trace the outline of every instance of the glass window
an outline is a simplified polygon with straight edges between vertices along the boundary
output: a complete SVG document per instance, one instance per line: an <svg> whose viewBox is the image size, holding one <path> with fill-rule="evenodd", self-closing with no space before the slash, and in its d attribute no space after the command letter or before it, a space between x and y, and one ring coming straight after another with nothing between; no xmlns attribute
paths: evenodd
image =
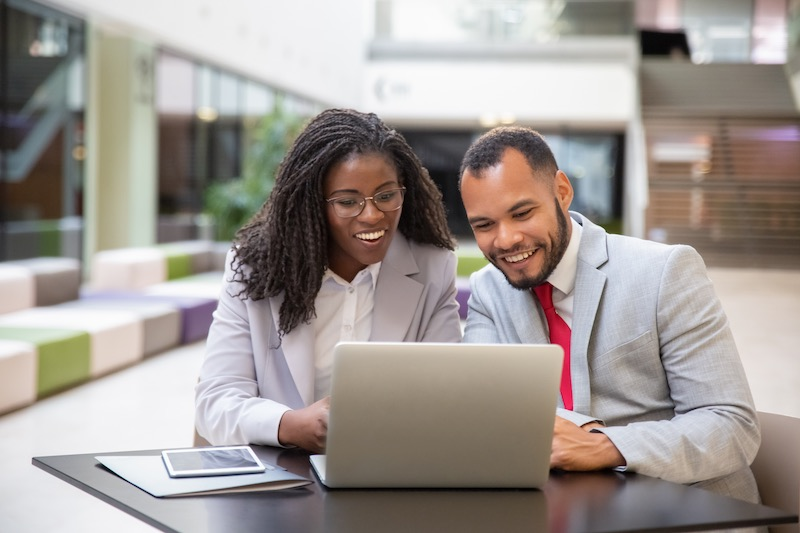
<svg viewBox="0 0 800 533"><path fill-rule="evenodd" d="M161 53L157 63L156 82L157 97L156 102L159 114L189 116L193 111L195 101L193 91L195 80L195 71L194 66L189 60L165 53Z"/></svg>
<svg viewBox="0 0 800 533"><path fill-rule="evenodd" d="M243 115L247 117L259 117L268 113L273 107L275 99L274 93L268 86L251 81L244 81L244 96L242 108Z"/></svg>
<svg viewBox="0 0 800 533"><path fill-rule="evenodd" d="M620 163L623 135L614 133L568 133L549 134L542 131L553 151L560 168L567 174L573 186L575 193L571 209L578 211L613 232L621 232L622 167ZM482 132L466 131L426 131L405 129L402 133L442 192L448 215L448 224L455 235L472 236L457 186L459 170L463 156L469 146Z"/></svg>
<svg viewBox="0 0 800 533"><path fill-rule="evenodd" d="M84 26L82 22L67 15L35 3L20 0L4 7L6 32L0 33L0 52L2 56L0 78L6 85L0 92L3 119L0 134L3 162L0 166L0 260L21 259L45 255L81 258L82 232L82 205L84 142Z"/></svg>
<svg viewBox="0 0 800 533"><path fill-rule="evenodd" d="M219 99L218 103L219 113L222 117L237 116L241 114L240 108L243 101L240 81L238 77L222 72L219 78Z"/></svg>
<svg viewBox="0 0 800 533"><path fill-rule="evenodd" d="M647 0L636 2L636 23L639 28L670 32L681 31L685 33L694 63L763 63L784 64L787 59L788 38L787 25L787 0Z"/></svg>
<svg viewBox="0 0 800 533"><path fill-rule="evenodd" d="M619 178L617 169L619 138L614 135L576 135L546 135L560 168L569 178L574 190L574 197L571 209L580 212L598 223L609 222L620 217L617 179Z"/></svg>
<svg viewBox="0 0 800 533"><path fill-rule="evenodd" d="M423 0L377 0L375 12L375 36L377 40L400 42L425 43L464 43L481 42L536 43L551 42L563 37L580 35L588 36L626 35L632 33L633 9L630 1L611 0L584 2L575 2L532 0L441 0L434 2ZM426 24L420 24L421 19L425 20Z"/></svg>
<svg viewBox="0 0 800 533"><path fill-rule="evenodd" d="M242 177L248 147L252 143L262 118L272 112L278 100L276 91L268 86L213 66L201 63L163 51L159 57L157 86L159 121L159 219L158 242L209 237L206 218L197 216L206 211L207 194L212 185L236 180ZM304 117L316 112L316 103L294 95L282 95L281 101L291 113Z"/></svg>

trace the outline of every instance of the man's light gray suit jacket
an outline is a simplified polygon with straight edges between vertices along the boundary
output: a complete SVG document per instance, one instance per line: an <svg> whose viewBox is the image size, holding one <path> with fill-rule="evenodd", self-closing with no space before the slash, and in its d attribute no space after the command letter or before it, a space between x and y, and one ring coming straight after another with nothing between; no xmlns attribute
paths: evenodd
<svg viewBox="0 0 800 533"><path fill-rule="evenodd" d="M608 233L575 212L570 214L583 228L575 282L571 350L571 374L573 386L574 413L559 407L559 415L581 424L598 418L609 427L602 430L621 451L629 470L682 483L693 483L727 495L757 502L757 488L749 467L760 445L760 432L748 383L725 315L699 255L691 246L670 246ZM473 275L464 341L475 343L549 343L545 317L530 291L513 289L499 270L490 265Z"/></svg>
<svg viewBox="0 0 800 533"><path fill-rule="evenodd" d="M314 400L314 356L315 337L313 325L301 323L278 343L278 313L283 297L255 301L236 297L243 285L227 281L232 279L231 260L236 258L232 252L228 255L222 293L207 340L206 354L196 391L196 422L198 433L215 445L241 443L279 445L277 435L279 422L285 411L310 405ZM374 311L371 341L420 341L457 342L462 339L455 284L456 257L451 251L410 241L397 232L381 266L374 293Z"/></svg>

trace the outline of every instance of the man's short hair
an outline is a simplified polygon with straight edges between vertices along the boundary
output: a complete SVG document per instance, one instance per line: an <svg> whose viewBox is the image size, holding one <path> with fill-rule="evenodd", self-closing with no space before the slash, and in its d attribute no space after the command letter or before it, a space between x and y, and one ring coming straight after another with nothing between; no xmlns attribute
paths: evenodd
<svg viewBox="0 0 800 533"><path fill-rule="evenodd" d="M479 177L482 171L499 163L506 149L511 148L515 149L524 155L535 175L552 177L559 169L552 151L542 135L538 132L530 128L517 126L503 126L492 129L473 142L463 158L459 174L459 187L465 171L469 171Z"/></svg>

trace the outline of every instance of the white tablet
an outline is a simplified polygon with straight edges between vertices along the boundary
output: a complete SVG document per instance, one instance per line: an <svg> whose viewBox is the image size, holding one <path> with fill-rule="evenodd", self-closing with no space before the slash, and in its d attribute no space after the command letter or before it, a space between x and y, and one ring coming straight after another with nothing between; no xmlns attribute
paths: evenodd
<svg viewBox="0 0 800 533"><path fill-rule="evenodd" d="M264 472L268 467L262 463L249 446L223 446L217 447L162 450L162 457L170 477L187 477L210 476L256 473Z"/></svg>

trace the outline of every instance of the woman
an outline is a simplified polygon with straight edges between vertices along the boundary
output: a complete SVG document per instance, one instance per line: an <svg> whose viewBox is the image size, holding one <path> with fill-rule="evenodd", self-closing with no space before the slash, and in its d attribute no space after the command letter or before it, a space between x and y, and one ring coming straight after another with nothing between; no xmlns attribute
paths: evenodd
<svg viewBox="0 0 800 533"><path fill-rule="evenodd" d="M376 115L334 108L320 113L302 131L280 166L273 191L259 213L239 231L226 261L225 283L207 342L207 350L196 391L196 423L199 434L214 444L245 443L300 447L316 453L324 452L333 346L341 340L458 342L462 338L456 298L454 240L449 232L439 190L402 136L385 125Z"/></svg>

